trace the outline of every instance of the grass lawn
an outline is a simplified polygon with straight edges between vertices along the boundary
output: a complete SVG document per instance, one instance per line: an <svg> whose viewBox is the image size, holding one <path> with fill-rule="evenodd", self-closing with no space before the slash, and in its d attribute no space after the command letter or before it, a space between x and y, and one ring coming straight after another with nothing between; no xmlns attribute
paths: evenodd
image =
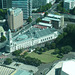
<svg viewBox="0 0 75 75"><path fill-rule="evenodd" d="M28 54L27 56L29 56L33 58L39 58L37 59L41 60L41 62L46 63L52 62L59 59L59 58L56 57L57 55L50 54L55 50L50 50L48 51L41 53L43 54L38 54L34 52Z"/></svg>

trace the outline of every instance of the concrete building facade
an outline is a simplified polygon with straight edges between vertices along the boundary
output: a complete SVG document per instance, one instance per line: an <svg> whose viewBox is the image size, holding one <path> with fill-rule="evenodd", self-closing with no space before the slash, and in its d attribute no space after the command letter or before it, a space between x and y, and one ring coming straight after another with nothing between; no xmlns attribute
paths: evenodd
<svg viewBox="0 0 75 75"><path fill-rule="evenodd" d="M47 17L42 18L42 21L41 22L49 24L51 24L51 27L57 28L55 29L62 28L64 25L64 16L62 15L48 14Z"/></svg>
<svg viewBox="0 0 75 75"><path fill-rule="evenodd" d="M75 0L64 0L64 7L66 10L69 9L67 10L72 9L75 7Z"/></svg>
<svg viewBox="0 0 75 75"><path fill-rule="evenodd" d="M7 12L8 19L8 23L9 27L12 31L15 31L22 26L23 26L23 11L19 8L9 8Z"/></svg>
<svg viewBox="0 0 75 75"><path fill-rule="evenodd" d="M51 24L52 24L54 28L62 28L64 25L64 16L63 15L59 15L49 14L48 15L47 17L51 20Z"/></svg>
<svg viewBox="0 0 75 75"><path fill-rule="evenodd" d="M27 18L32 16L32 0L12 0L12 7L14 7L21 8L23 11L23 19L29 19Z"/></svg>
<svg viewBox="0 0 75 75"><path fill-rule="evenodd" d="M51 40L56 39L58 35L58 31L56 29L52 28L50 29L51 28L41 29L33 27L31 27L27 32L18 34L18 35L12 38L11 32L9 29L8 34L8 45L7 43L6 48L7 52L12 52L16 50L27 48L34 46L38 44L40 44Z"/></svg>

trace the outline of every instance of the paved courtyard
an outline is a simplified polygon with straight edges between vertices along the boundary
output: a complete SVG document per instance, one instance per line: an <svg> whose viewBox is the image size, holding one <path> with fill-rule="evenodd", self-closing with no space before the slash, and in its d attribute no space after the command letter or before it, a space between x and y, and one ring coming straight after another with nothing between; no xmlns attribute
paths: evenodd
<svg viewBox="0 0 75 75"><path fill-rule="evenodd" d="M16 69L17 70L21 69L29 71L32 70L34 74L35 73L38 71L38 68L34 66L28 65L26 65L22 63L16 62L18 63L14 62L9 65L8 66ZM16 64L19 64L19 66L14 65Z"/></svg>

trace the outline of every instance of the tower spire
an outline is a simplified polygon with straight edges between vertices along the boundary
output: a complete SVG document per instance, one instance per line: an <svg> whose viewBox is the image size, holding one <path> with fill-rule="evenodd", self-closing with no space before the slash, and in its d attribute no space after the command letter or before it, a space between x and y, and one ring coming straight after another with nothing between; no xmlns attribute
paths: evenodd
<svg viewBox="0 0 75 75"><path fill-rule="evenodd" d="M12 43L12 39L11 30L9 28L8 33L8 37L9 45L13 44Z"/></svg>

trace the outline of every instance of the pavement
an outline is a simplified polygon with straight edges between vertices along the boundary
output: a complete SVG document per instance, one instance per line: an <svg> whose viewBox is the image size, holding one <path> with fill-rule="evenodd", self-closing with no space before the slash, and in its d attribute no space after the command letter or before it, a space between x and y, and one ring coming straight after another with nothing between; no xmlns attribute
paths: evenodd
<svg viewBox="0 0 75 75"><path fill-rule="evenodd" d="M55 69L57 68L61 68L63 63L63 61L61 61L57 63L46 75L55 75Z"/></svg>
<svg viewBox="0 0 75 75"><path fill-rule="evenodd" d="M6 66L14 68L17 70L21 69L29 71L32 70L34 74L35 73L38 71L38 67L33 66L29 65L26 65L22 63L18 62L14 62L9 65ZM14 65L16 64L19 64L19 66Z"/></svg>

